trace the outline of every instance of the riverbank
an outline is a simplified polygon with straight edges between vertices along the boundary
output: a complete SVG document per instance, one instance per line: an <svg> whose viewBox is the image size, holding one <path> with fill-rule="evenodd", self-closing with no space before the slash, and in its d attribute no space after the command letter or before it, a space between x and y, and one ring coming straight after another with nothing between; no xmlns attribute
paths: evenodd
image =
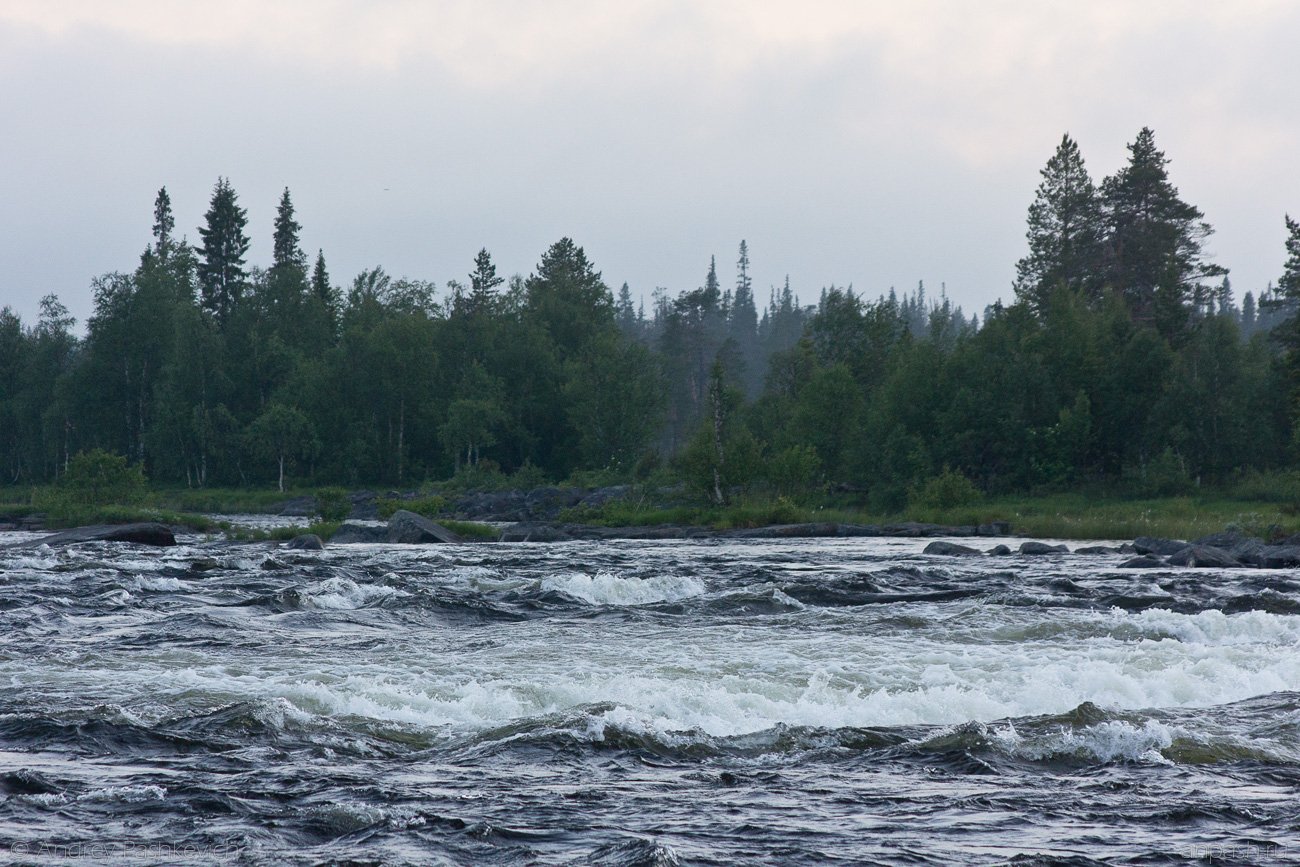
<svg viewBox="0 0 1300 867"><path fill-rule="evenodd" d="M1225 530L1272 541L1300 532L1300 514L1294 504L1279 499L1243 498L1212 491L1204 495L1139 499L1084 493L989 498L974 504L950 507L916 507L881 515L836 502L798 504L784 498L753 498L720 507L674 501L679 491L646 491L627 485L598 488L547 486L529 490L485 491L348 492L350 511L344 520L384 520L402 508L448 525L462 537L486 539L493 534L484 526L531 525L533 538L547 535L574 538L668 538L747 531L796 526L825 528L801 535L896 535L880 529L924 525L941 528L927 535L974 535L962 528L1005 526L1005 535L1082 541L1150 537L1193 539ZM143 505L88 507L54 521L33 511L27 490L0 490L0 529L57 529L88 524L155 521L200 532L220 532L248 538L286 539L298 532L313 532L328 538L340 522L320 523L313 492L225 489L152 491ZM211 516L225 514L269 514L303 519L298 526L265 531L241 529Z"/></svg>

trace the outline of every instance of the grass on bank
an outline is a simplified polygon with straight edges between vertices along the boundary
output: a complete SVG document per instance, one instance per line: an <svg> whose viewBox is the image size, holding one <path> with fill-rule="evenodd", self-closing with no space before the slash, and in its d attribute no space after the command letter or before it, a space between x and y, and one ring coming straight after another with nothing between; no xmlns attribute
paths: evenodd
<svg viewBox="0 0 1300 867"><path fill-rule="evenodd" d="M877 525L910 521L958 526L1007 521L1015 535L1078 540L1125 539L1147 536L1189 539L1228 529L1271 540L1300 532L1300 518L1288 504L1258 500L1241 500L1220 495L1132 499L1104 499L1078 493L1048 495L990 498L975 504L947 507L911 507L898 512L881 514L852 508L796 504L783 498L742 501L724 507L702 506L657 507L637 500L615 501L596 508L571 509L561 515L561 520L605 526L642 526L660 524L681 524L725 529L746 528L785 523L830 522Z"/></svg>

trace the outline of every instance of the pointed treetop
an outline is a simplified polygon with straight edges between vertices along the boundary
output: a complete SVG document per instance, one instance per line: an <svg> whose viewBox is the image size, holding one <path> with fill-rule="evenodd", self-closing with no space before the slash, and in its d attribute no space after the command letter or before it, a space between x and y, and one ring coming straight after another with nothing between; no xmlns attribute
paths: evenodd
<svg viewBox="0 0 1300 867"><path fill-rule="evenodd" d="M169 196L165 187L160 188L155 199L154 212L153 236L155 240L154 251L159 258L166 258L172 247L172 238L175 222Z"/></svg>
<svg viewBox="0 0 1300 867"><path fill-rule="evenodd" d="M331 285L322 250L318 248L318 253L311 280L311 287L313 294L323 301L329 303L334 300L334 291Z"/></svg>
<svg viewBox="0 0 1300 867"><path fill-rule="evenodd" d="M278 205L274 228L273 269L293 266L306 271L306 257L299 245L299 234L301 226L294 218L294 207L291 200L289 188L285 187Z"/></svg>

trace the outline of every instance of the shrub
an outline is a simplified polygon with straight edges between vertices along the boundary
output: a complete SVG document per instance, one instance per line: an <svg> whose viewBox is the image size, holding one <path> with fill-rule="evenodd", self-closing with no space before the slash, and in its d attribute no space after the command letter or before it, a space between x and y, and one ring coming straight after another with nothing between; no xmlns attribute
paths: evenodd
<svg viewBox="0 0 1300 867"><path fill-rule="evenodd" d="M446 498L436 495L432 495L408 500L394 499L381 499L376 502L378 514L381 519L388 520L397 510L406 510L430 518L435 518L444 512L449 504Z"/></svg>
<svg viewBox="0 0 1300 867"><path fill-rule="evenodd" d="M778 495L795 499L805 496L816 487L820 470L820 460L816 452L810 445L796 445L777 453L767 463L765 474Z"/></svg>
<svg viewBox="0 0 1300 867"><path fill-rule="evenodd" d="M67 469L56 485L58 492L73 506L130 505L140 502L147 494L147 482L140 467L127 464L126 458L100 449L95 449L88 452L80 452L69 461Z"/></svg>
<svg viewBox="0 0 1300 867"><path fill-rule="evenodd" d="M918 489L914 489L909 496L909 504L910 508L931 509L948 509L972 504L979 501L982 495L978 488L966 477L958 471L945 468L944 472L928 480Z"/></svg>
<svg viewBox="0 0 1300 867"><path fill-rule="evenodd" d="M322 521L332 523L343 522L350 514L353 506L346 490L338 487L327 487L316 491L316 510Z"/></svg>

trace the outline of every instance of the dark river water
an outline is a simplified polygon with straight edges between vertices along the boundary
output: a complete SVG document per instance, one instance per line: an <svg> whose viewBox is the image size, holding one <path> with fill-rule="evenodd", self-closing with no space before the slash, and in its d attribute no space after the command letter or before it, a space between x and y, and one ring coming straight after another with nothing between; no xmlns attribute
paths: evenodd
<svg viewBox="0 0 1300 867"><path fill-rule="evenodd" d="M914 864L1300 864L1300 576L1290 570L1119 570L1120 556L936 558L920 554L926 540L681 541L441 546L344 545L315 553L190 539L163 551L102 542L61 549L0 550L0 863L106 864Z"/></svg>

